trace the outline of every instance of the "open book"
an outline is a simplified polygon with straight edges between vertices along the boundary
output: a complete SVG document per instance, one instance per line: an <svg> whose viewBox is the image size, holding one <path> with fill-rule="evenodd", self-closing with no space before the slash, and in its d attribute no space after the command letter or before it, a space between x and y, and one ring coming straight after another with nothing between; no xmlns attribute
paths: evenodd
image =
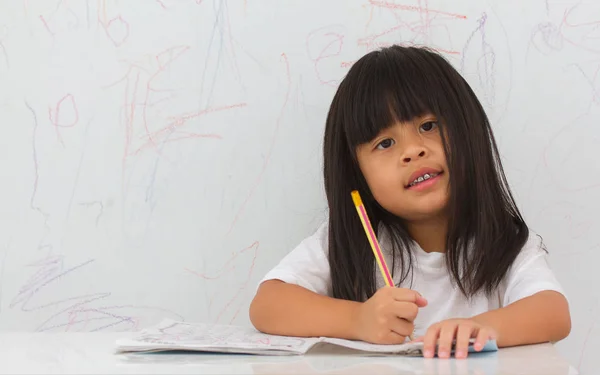
<svg viewBox="0 0 600 375"><path fill-rule="evenodd" d="M291 337L264 334L252 328L225 325L199 324L180 322L167 319L156 326L143 330L130 339L123 339L117 340L117 353L133 352L188 351L272 355L301 355L322 345L332 345L347 350L349 354L422 356L422 342L394 345L379 345L364 342L325 337L315 338ZM497 350L496 342L490 341L486 345L482 351L492 351ZM469 352L474 351L471 345Z"/></svg>

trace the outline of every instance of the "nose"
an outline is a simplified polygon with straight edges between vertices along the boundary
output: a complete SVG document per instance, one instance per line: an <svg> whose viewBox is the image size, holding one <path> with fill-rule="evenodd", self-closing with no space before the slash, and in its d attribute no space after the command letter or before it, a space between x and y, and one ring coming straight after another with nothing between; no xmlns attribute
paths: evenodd
<svg viewBox="0 0 600 375"><path fill-rule="evenodd" d="M421 137L417 136L411 136L406 138L402 148L403 149L402 158L402 163L406 164L419 159L426 156L427 152L426 148Z"/></svg>

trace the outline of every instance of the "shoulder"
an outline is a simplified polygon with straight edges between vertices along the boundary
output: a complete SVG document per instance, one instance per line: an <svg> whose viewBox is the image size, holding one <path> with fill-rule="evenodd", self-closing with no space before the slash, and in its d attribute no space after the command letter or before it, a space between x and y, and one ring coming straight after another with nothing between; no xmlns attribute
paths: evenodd
<svg viewBox="0 0 600 375"><path fill-rule="evenodd" d="M512 264L505 278L501 292L503 299L503 305L509 304L515 301L532 295L538 292L549 290L556 291L564 295L564 292L549 263L548 258L548 251L541 236L531 230L529 238Z"/></svg>
<svg viewBox="0 0 600 375"><path fill-rule="evenodd" d="M521 250L515 259L511 267L512 270L517 270L523 267L526 267L537 260L541 259L545 262L547 262L548 251L542 237L537 233L533 231L529 230L529 235L527 240L523 246Z"/></svg>
<svg viewBox="0 0 600 375"><path fill-rule="evenodd" d="M327 257L328 251L329 225L327 220L324 223L320 224L316 230L313 233L306 237L295 246L291 252L289 252L282 262L286 260L286 258L291 258L294 260L298 260L298 258L310 257L314 262L315 257L320 258L324 256Z"/></svg>
<svg viewBox="0 0 600 375"><path fill-rule="evenodd" d="M330 272L328 256L328 221L321 224L314 233L305 238L290 252L282 258L274 268L269 271L259 284L267 280L276 279L289 283L299 285L316 293L327 295L330 293Z"/></svg>
<svg viewBox="0 0 600 375"><path fill-rule="evenodd" d="M321 252L327 253L328 251L329 227L329 223L326 219L316 230L314 233L304 239L296 248L306 248L309 250L317 250Z"/></svg>

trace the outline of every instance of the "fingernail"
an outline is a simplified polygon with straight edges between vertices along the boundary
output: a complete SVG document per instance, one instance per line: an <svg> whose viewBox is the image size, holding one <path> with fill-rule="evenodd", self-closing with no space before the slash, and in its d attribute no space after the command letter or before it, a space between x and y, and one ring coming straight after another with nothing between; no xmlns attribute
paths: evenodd
<svg viewBox="0 0 600 375"><path fill-rule="evenodd" d="M438 351L438 356L442 358L446 358L449 357L449 353L445 351L440 351L439 353Z"/></svg>
<svg viewBox="0 0 600 375"><path fill-rule="evenodd" d="M425 350L424 353L424 357L429 358L433 357L433 352L430 350Z"/></svg>
<svg viewBox="0 0 600 375"><path fill-rule="evenodd" d="M460 350L455 353L456 358L462 358L466 357L466 353L464 351Z"/></svg>

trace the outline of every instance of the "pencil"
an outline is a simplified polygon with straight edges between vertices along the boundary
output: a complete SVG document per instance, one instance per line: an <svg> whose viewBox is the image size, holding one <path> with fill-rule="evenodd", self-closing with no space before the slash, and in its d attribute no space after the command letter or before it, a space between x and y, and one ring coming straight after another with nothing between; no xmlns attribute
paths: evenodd
<svg viewBox="0 0 600 375"><path fill-rule="evenodd" d="M387 286L392 287L394 284L390 273L382 253L381 248L374 232L358 191L354 190L351 194L359 216L371 247L376 259L385 282Z"/></svg>
<svg viewBox="0 0 600 375"><path fill-rule="evenodd" d="M354 203L371 247L378 264L384 280L387 286L391 287L395 286L392 278L382 253L380 245L377 239L358 191L354 190L351 194ZM412 335L408 335L411 342L413 339Z"/></svg>

